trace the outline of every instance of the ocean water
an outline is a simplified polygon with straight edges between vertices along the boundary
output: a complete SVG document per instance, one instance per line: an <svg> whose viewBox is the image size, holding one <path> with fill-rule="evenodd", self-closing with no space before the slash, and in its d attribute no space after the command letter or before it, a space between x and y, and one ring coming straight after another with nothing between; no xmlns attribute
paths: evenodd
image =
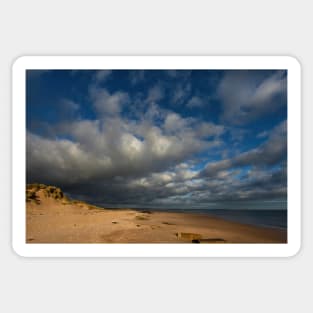
<svg viewBox="0 0 313 313"><path fill-rule="evenodd" d="M222 218L226 220L231 221L252 225L265 227L287 229L287 210L280 210L276 209L274 210L266 209L260 210L262 209L198 209L147 209L153 211L181 212L192 213L197 213L206 214Z"/></svg>
<svg viewBox="0 0 313 313"><path fill-rule="evenodd" d="M207 210L206 213L231 221L258 226L287 229L287 210L237 210L226 210L222 209L220 210Z"/></svg>
<svg viewBox="0 0 313 313"><path fill-rule="evenodd" d="M149 211L158 211L184 213L198 213L212 215L227 220L244 224L274 228L287 229L287 203L286 199L279 199L281 200L264 201L260 200L224 202L204 204L195 206L191 205L170 206L170 205L159 207L148 205L140 207L126 205L123 207L127 207L142 211L146 210ZM111 207L109 206L103 205L103 207ZM117 205L117 208L122 206Z"/></svg>

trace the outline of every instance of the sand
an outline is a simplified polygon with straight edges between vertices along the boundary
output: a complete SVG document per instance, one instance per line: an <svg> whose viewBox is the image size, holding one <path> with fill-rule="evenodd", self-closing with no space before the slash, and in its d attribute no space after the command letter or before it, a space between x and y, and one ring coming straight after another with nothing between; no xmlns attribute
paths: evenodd
<svg viewBox="0 0 313 313"><path fill-rule="evenodd" d="M95 207L82 202L73 202L66 199L57 199L45 195L43 189L36 192L37 201L30 201L26 203L26 243L33 243L193 243L287 243L287 230L259 227L226 221L222 219L202 214L176 213L141 211L126 209L104 209Z"/></svg>

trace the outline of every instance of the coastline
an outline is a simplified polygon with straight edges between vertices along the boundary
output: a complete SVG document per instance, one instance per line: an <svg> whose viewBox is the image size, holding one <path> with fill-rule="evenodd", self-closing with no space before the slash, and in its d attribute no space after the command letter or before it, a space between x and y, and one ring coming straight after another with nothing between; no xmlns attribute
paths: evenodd
<svg viewBox="0 0 313 313"><path fill-rule="evenodd" d="M197 213L161 212L146 210L119 208L120 209L110 209L100 208L77 201L65 203L59 200L48 198L41 203L26 203L27 214L26 243L287 243L287 230L256 226L230 221L213 215Z"/></svg>
<svg viewBox="0 0 313 313"><path fill-rule="evenodd" d="M124 208L106 207L106 209L111 210L132 210L142 212L144 212L178 213L179 214L184 213L207 216L213 218L219 218L228 221L237 223L265 228L271 228L276 229L287 230L287 209L275 209L271 210L267 209L214 209L181 209L173 208L169 209L159 208L136 208L128 207ZM272 215L272 214L280 216L277 221L277 216L263 216L264 214L268 215Z"/></svg>

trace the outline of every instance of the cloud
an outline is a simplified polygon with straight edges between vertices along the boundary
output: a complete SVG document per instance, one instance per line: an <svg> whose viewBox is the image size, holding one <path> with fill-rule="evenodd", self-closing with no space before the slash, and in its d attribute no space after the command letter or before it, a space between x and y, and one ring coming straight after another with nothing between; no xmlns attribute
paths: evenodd
<svg viewBox="0 0 313 313"><path fill-rule="evenodd" d="M149 103L157 102L163 98L164 96L164 92L162 87L158 85L156 85L152 87L148 90L148 93L146 101Z"/></svg>
<svg viewBox="0 0 313 313"><path fill-rule="evenodd" d="M87 151L83 150L78 142L73 142L67 139L57 140L46 139L28 132L27 135L27 166L29 178L34 181L49 181L57 183L64 183L71 184L90 179L99 175L99 169L102 170L110 167L110 159L105 156L99 158Z"/></svg>
<svg viewBox="0 0 313 313"><path fill-rule="evenodd" d="M106 161L103 176L110 177L115 175L136 176L157 171L163 170L193 156L193 154L209 148L216 144L217 140L223 129L217 125L204 123L198 123L197 127L191 128L195 121L183 118L177 114L169 111L166 116L162 111L164 117L160 125L156 126L154 120L156 116L150 113L150 120L143 116L142 120L135 122L119 116L106 115L97 120L81 120L59 124L58 129L60 137L65 135L72 139L65 144L63 141L52 143L55 151L70 149L74 146L77 151L75 164L80 164L80 157L88 155L91 160L100 165L104 157ZM47 154L49 145L53 142L47 139L34 136L30 134L28 138L28 143L32 147L29 151L30 160L38 160L31 154L40 148L44 149L39 154ZM49 163L42 167L52 168L56 171L61 171L60 164L48 158ZM214 137L209 141L203 139L209 134ZM108 102L106 94L104 103ZM33 141L38 147L34 149ZM70 176L76 176L75 171ZM112 113L118 113L115 109ZM33 169L37 167L33 166L29 167ZM65 157L70 154L64 153ZM101 172L101 167L97 173Z"/></svg>
<svg viewBox="0 0 313 313"><path fill-rule="evenodd" d="M263 131L259 133L258 133L256 137L259 138L264 138L268 137L269 133L268 131Z"/></svg>
<svg viewBox="0 0 313 313"><path fill-rule="evenodd" d="M215 162L211 162L207 164L203 171L199 173L199 177L213 177L217 175L220 171L227 170L231 168L249 166L272 166L281 162L285 161L287 154L287 125L286 120L276 126L272 131L269 136L268 140L256 148L247 151L239 154L231 159L227 159Z"/></svg>
<svg viewBox="0 0 313 313"><path fill-rule="evenodd" d="M171 205L176 206L190 203L194 205L217 201L232 201L236 200L285 198L286 194L286 163L280 162L278 167L268 168L253 166L247 171L242 171L242 166L249 164L256 156L253 149L234 158L211 163L202 171L193 170L194 154L206 148L207 143L198 139L196 130L185 139L182 134L188 126L188 122L184 122L183 131L174 135L166 135L163 129L152 124L143 128L143 122L132 126L130 121L116 118L111 120L79 121L66 126L66 133L70 134L73 139L52 140L28 133L27 142L27 180L51 183L64 187L67 192L84 200L102 204L130 204L158 206ZM280 125L272 131L269 141L257 148L266 154L266 147L277 142L284 131L284 126ZM270 159L266 157L263 163L259 161L258 165L265 163Z"/></svg>
<svg viewBox="0 0 313 313"><path fill-rule="evenodd" d="M190 120L182 118L181 116L176 113L172 112L167 115L164 122L164 127L166 131L170 133L174 132L179 131L183 128L187 127L190 123Z"/></svg>
<svg viewBox="0 0 313 313"><path fill-rule="evenodd" d="M132 70L134 71L130 71L129 74L130 81L132 85L136 85L139 84L139 83L144 81L145 77L145 71L143 70Z"/></svg>
<svg viewBox="0 0 313 313"><path fill-rule="evenodd" d="M225 127L191 118L184 118L180 115L171 111L160 108L156 103L151 104L138 121L120 115L122 98L120 93L110 94L106 89L95 89L92 94L93 104L99 113L99 118L95 120L79 120L63 122L55 126L56 137L65 139L49 139L27 132L27 176L29 181L43 182L60 186L73 193L84 196L87 201L91 197L100 201L109 201L109 197L103 196L103 188L108 191L113 202L115 197L121 202L132 199L128 193L138 196L137 200L142 202L153 197L167 197L173 194L182 194L185 189L184 182L193 186L192 179L197 173L190 169L189 160L194 158L197 153L208 151L221 143L219 138ZM155 189L166 185L166 189L157 193ZM143 197L138 195L141 191L147 194ZM125 200L121 194L125 191Z"/></svg>
<svg viewBox="0 0 313 313"><path fill-rule="evenodd" d="M194 96L187 102L186 106L190 108L197 107L201 107L205 104L204 103L203 99L197 96Z"/></svg>
<svg viewBox="0 0 313 313"><path fill-rule="evenodd" d="M286 120L274 128L269 136L268 140L257 148L253 149L238 156L234 160L234 165L239 166L248 164L256 166L259 165L265 165L270 166L278 163L285 159L287 155L287 125Z"/></svg>
<svg viewBox="0 0 313 313"><path fill-rule="evenodd" d="M223 134L225 130L225 127L221 125L217 125L213 123L209 122L197 122L194 128L198 136L203 137L219 136Z"/></svg>
<svg viewBox="0 0 313 313"><path fill-rule="evenodd" d="M94 79L96 83L106 82L105 81L109 78L112 73L112 70L98 70L94 75Z"/></svg>
<svg viewBox="0 0 313 313"><path fill-rule="evenodd" d="M173 91L172 93L171 102L176 105L180 105L184 103L190 95L192 87L190 83L188 81L185 83L180 83L175 86Z"/></svg>
<svg viewBox="0 0 313 313"><path fill-rule="evenodd" d="M60 120L69 120L75 118L77 118L78 112L79 114L80 105L76 102L69 99L62 99L57 103L56 108Z"/></svg>
<svg viewBox="0 0 313 313"><path fill-rule="evenodd" d="M109 114L112 115L119 114L122 110L123 106L127 104L129 102L129 98L128 94L124 92L118 91L114 93L110 94L109 91L103 88L99 88L91 86L90 91L90 96L93 102L93 105L96 111L101 115Z"/></svg>
<svg viewBox="0 0 313 313"><path fill-rule="evenodd" d="M252 122L262 116L275 112L281 107L287 103L287 79L284 71L277 71L270 76L264 76L263 71L250 71L245 70L241 71L228 71L220 82L217 90L217 94L223 106L223 110L222 119L228 123L240 125Z"/></svg>

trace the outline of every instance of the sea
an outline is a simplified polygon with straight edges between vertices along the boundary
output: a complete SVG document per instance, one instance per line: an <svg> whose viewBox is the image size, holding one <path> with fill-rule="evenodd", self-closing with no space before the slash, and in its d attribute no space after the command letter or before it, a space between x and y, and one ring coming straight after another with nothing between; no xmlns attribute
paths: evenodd
<svg viewBox="0 0 313 313"><path fill-rule="evenodd" d="M153 211L175 212L188 213L198 213L205 214L221 218L225 220L251 225L272 228L287 229L287 210L273 209L275 210L267 209L205 209L201 208L187 209L160 209L162 208L152 209L150 208L146 210Z"/></svg>
<svg viewBox="0 0 313 313"><path fill-rule="evenodd" d="M168 206L157 207L150 205L142 207L137 207L129 205L121 206L132 208L141 211L158 211L167 212L205 214L212 216L219 217L225 220L251 225L272 228L287 229L287 200L257 201L250 201L238 201L206 204L201 206L186 205L178 207L166 205ZM106 208L111 206L102 206Z"/></svg>

